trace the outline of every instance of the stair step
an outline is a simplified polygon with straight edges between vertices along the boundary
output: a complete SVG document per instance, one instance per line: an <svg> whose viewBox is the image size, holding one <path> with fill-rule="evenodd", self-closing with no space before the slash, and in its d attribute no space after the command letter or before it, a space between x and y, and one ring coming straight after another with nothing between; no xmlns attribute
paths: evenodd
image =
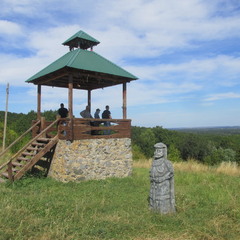
<svg viewBox="0 0 240 240"><path fill-rule="evenodd" d="M41 147L46 145L43 143L34 142L33 141L32 146L40 146Z"/></svg>
<svg viewBox="0 0 240 240"><path fill-rule="evenodd" d="M13 165L9 172L5 167L5 172L1 172L0 175L0 183L5 182L7 177L8 180L9 178L9 173L12 177L11 181L14 181L19 179L30 169L33 164L35 164L40 161L45 162L43 163L47 162L49 156L47 154L52 151L52 147L57 143L58 139L57 135L53 138L46 138L42 137L38 139L35 139L33 143L32 140L28 143L28 147L26 147L23 151L18 153L18 156L9 166ZM44 164L41 166L44 167ZM41 164L39 164L40 168Z"/></svg>
<svg viewBox="0 0 240 240"><path fill-rule="evenodd" d="M16 166L21 167L24 165L19 162L12 162L12 165L16 167Z"/></svg>
<svg viewBox="0 0 240 240"><path fill-rule="evenodd" d="M2 172L1 175L7 178L8 178L8 172ZM18 169L14 168L12 168L12 172L15 173L19 171Z"/></svg>
<svg viewBox="0 0 240 240"><path fill-rule="evenodd" d="M27 147L27 150L30 151L35 151L41 149L39 148L31 147Z"/></svg>
<svg viewBox="0 0 240 240"><path fill-rule="evenodd" d="M37 141L40 142L48 142L52 139L48 138L38 138Z"/></svg>
<svg viewBox="0 0 240 240"><path fill-rule="evenodd" d="M22 155L28 156L32 156L36 154L29 152L23 152Z"/></svg>
<svg viewBox="0 0 240 240"><path fill-rule="evenodd" d="M18 157L17 160L24 161L30 161L31 159L30 158Z"/></svg>

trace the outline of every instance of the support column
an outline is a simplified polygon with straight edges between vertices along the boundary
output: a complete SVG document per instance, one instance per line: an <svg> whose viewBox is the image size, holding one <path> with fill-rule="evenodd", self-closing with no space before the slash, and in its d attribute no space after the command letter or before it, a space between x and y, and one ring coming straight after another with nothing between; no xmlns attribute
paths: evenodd
<svg viewBox="0 0 240 240"><path fill-rule="evenodd" d="M91 90L88 90L88 103L90 114L91 112Z"/></svg>
<svg viewBox="0 0 240 240"><path fill-rule="evenodd" d="M70 121L68 125L68 129L69 129L67 132L67 140L73 141L74 140L73 125L73 78L72 74L69 74L68 92L68 101L69 115Z"/></svg>
<svg viewBox="0 0 240 240"><path fill-rule="evenodd" d="M126 100L127 92L126 87L126 83L127 82L123 83L123 107L122 105L123 112L123 119L126 119L127 117L127 98Z"/></svg>
<svg viewBox="0 0 240 240"><path fill-rule="evenodd" d="M41 118L41 85L38 85L37 90L37 119L40 120Z"/></svg>
<svg viewBox="0 0 240 240"><path fill-rule="evenodd" d="M69 114L69 118L73 118L73 77L71 73L69 76L68 91L68 102Z"/></svg>

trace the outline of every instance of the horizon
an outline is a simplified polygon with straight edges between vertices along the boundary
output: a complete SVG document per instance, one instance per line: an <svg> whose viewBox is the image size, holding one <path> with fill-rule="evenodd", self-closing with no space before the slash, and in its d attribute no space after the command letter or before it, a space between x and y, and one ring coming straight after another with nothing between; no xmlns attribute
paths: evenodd
<svg viewBox="0 0 240 240"><path fill-rule="evenodd" d="M167 1L163 0L135 0L130 2L126 0L82 0L80 7L77 0L66 2L62 0L44 0L35 2L28 0L23 2L2 0L0 18L0 64L0 110L5 111L6 95L6 85L10 83L8 111L17 113L21 112L25 113L37 108L37 86L24 82L29 78L68 52L68 47L61 45L64 41L80 30L85 32L98 40L100 44L94 47L93 51L140 78L127 84L127 117L132 120L132 125L137 125L149 127L160 125L166 128L179 128L205 126L239 126L240 112L239 108L240 100L240 44L240 2L233 0L208 1L204 0L186 0L182 1L174 0ZM108 88L92 91L92 110L99 108L103 110L105 105L109 105L113 118L122 118L122 85ZM51 109L57 110L62 102L67 106L68 95L67 89L46 87L42 86L42 112ZM80 117L79 112L85 108L87 101L87 91L74 91L73 98L73 112L76 117Z"/></svg>
<svg viewBox="0 0 240 240"><path fill-rule="evenodd" d="M185 129L207 129L224 128L232 128L230 129L236 128L240 128L240 125L236 125L232 126L228 125L222 126L204 126L188 127L173 127L169 128L158 125L149 127L137 125L130 125L133 127L144 127L149 128L160 127L164 129L172 130ZM34 111L37 115L37 112L33 110L31 110L27 113L25 113L19 112L21 113L13 112L9 112L8 110L8 113L15 114L23 114L27 115L29 112ZM56 111L58 110L54 110L50 109L51 110L45 110L48 111ZM0 110L0 112L4 112L5 114L5 111Z"/></svg>

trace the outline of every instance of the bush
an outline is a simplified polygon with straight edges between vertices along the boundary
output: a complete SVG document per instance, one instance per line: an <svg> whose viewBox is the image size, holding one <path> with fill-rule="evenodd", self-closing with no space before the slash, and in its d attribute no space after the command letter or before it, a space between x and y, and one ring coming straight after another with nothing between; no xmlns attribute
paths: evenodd
<svg viewBox="0 0 240 240"><path fill-rule="evenodd" d="M221 163L222 162L234 162L235 160L236 152L234 150L230 149L224 149L220 147L221 148L214 148L210 154L204 158L204 163L208 164L209 165L216 165Z"/></svg>
<svg viewBox="0 0 240 240"><path fill-rule="evenodd" d="M179 150L173 145L173 144L169 146L168 151L169 152L168 155L168 159L173 162L180 162L182 161L181 156L181 154Z"/></svg>
<svg viewBox="0 0 240 240"><path fill-rule="evenodd" d="M146 157L142 151L141 151L140 147L134 144L133 143L132 148L133 160L137 160L146 159Z"/></svg>

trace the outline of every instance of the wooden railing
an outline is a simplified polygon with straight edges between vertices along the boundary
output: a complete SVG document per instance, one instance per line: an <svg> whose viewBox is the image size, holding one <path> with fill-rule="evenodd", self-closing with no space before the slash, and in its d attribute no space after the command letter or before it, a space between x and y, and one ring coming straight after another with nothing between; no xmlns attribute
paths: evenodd
<svg viewBox="0 0 240 240"><path fill-rule="evenodd" d="M57 124L58 122L58 120L56 120L50 124L44 129L42 131L32 138L30 142L29 142L23 147L7 161L7 162L0 166L0 170L4 168L4 167L8 165L7 171L8 171L9 180L13 181L12 180L12 176L13 174L12 167L12 161L20 155L29 145L37 139L37 138L46 136L47 132L49 132L53 126ZM39 127L40 121L38 121L29 129L33 130L35 128L42 128L40 125ZM29 131L28 129L23 135L25 136ZM22 137L21 135L19 138ZM19 140L18 138L16 141Z"/></svg>
<svg viewBox="0 0 240 240"><path fill-rule="evenodd" d="M55 134L57 131L59 139L64 140L71 140L69 141L85 139L106 138L131 138L131 120L127 119L93 119L73 118L72 120L68 118L58 118L58 124L55 125L46 132L47 136L51 136L52 132ZM50 125L52 122L46 121L40 125L44 128ZM33 129L33 137L39 133L40 129L37 127ZM111 126L104 126L104 122L109 122Z"/></svg>
<svg viewBox="0 0 240 240"><path fill-rule="evenodd" d="M35 128L40 124L40 120L37 120L34 124L33 126L32 126L25 132L13 142L3 151L0 153L0 157L2 156L7 152L16 144L25 136L31 131Z"/></svg>
<svg viewBox="0 0 240 240"><path fill-rule="evenodd" d="M73 135L75 140L80 139L85 139L104 138L130 138L131 136L131 120L127 119L87 119L77 118L79 119L74 119L73 124ZM104 126L104 123L106 123L108 122L110 126Z"/></svg>

